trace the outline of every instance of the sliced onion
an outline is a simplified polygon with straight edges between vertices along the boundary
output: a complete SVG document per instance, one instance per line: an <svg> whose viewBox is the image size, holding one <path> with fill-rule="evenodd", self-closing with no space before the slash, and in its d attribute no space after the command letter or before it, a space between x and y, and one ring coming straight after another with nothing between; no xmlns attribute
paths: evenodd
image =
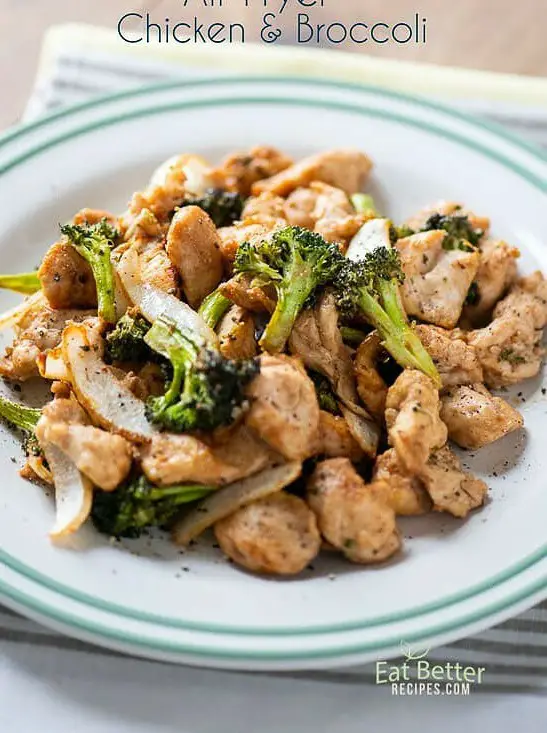
<svg viewBox="0 0 547 733"><path fill-rule="evenodd" d="M37 455L30 454L27 458L27 462L31 469L40 479L46 483L53 485L53 477L51 471L45 466L43 458L41 455L35 456Z"/></svg>
<svg viewBox="0 0 547 733"><path fill-rule="evenodd" d="M376 456L380 434L380 430L378 426L368 414L365 410L356 405L351 408L340 402L339 407L346 422L349 430L351 434L363 451L372 459Z"/></svg>
<svg viewBox="0 0 547 733"><path fill-rule="evenodd" d="M276 467L270 468L218 490L207 497L195 508L174 525L172 532L172 538L175 544L184 546L201 534L216 522L233 513L240 508L281 490L297 479L301 472L302 465L297 462L290 462Z"/></svg>
<svg viewBox="0 0 547 733"><path fill-rule="evenodd" d="M155 431L146 418L144 402L135 397L132 392L119 381L100 357L98 352L91 346L85 324L69 324L63 332L62 345L63 358L67 367L71 384L78 400L98 425L108 430L118 433L131 440L139 442L148 441L154 435Z"/></svg>
<svg viewBox="0 0 547 733"><path fill-rule="evenodd" d="M194 195L199 196L203 195L207 188L212 187L212 180L210 176L211 169L208 163L203 157L193 154L182 154L173 156L167 160L156 169L153 174L150 183L154 186L164 186L171 170L176 169L182 170L186 177L185 186L185 190Z"/></svg>
<svg viewBox="0 0 547 733"><path fill-rule="evenodd" d="M346 257L353 261L363 260L366 254L380 247L391 248L391 243L389 234L390 230L390 220L383 218L376 218L366 221L352 239L346 253Z"/></svg>
<svg viewBox="0 0 547 733"><path fill-rule="evenodd" d="M22 303L0 315L0 331L9 328L16 326L21 320L28 313L42 305L46 302L42 291L38 291L23 301Z"/></svg>
<svg viewBox="0 0 547 733"><path fill-rule="evenodd" d="M53 381L61 381L66 383L70 383L70 376L64 361L61 347L57 347L41 354L37 358L37 364L40 375L42 378Z"/></svg>
<svg viewBox="0 0 547 733"><path fill-rule="evenodd" d="M205 322L201 316L188 305L177 298L151 285L141 282L140 278L139 257L136 251L130 247L122 256L117 266L117 271L121 282L129 298L147 320L153 322L162 316L166 316L182 327L189 329L206 343L212 346L217 346L218 338L216 334Z"/></svg>
<svg viewBox="0 0 547 733"><path fill-rule="evenodd" d="M50 468L55 488L56 521L50 533L51 539L56 539L76 532L87 519L91 511L93 495L93 488L91 482L79 472L74 463L57 447L49 443L41 446Z"/></svg>

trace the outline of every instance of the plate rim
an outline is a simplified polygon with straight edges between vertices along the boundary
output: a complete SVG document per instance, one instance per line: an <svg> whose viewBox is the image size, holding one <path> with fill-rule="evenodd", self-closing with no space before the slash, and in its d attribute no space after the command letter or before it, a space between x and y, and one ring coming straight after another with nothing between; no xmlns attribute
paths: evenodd
<svg viewBox="0 0 547 733"><path fill-rule="evenodd" d="M360 621L301 628L260 628L250 631L237 627L191 623L138 611L97 599L97 604L89 601L94 597L72 589L34 570L4 551L0 551L0 559L12 570L42 587L69 598L59 587L69 589L77 602L126 618L173 628L241 636L306 636L334 634L388 624L433 612L440 612L510 581L526 570L541 564L547 555L547 544L514 565L494 576L495 586L490 579L442 600L414 608L409 611ZM368 93L409 103L420 108L428 108L486 131L535 157L543 165L547 163L547 155L533 145L520 140L496 125L484 122L440 104L409 95L364 85L346 84L298 78L240 76L236 78L216 79L212 78L169 83L140 88L107 96L59 111L0 136L0 150L13 141L65 118L113 103L160 92L175 91L191 87L222 86L236 83L245 84L267 83L314 86ZM357 105L338 105L331 100L320 100L310 105L325 108L338 108L391 120L439 134L487 155L519 175L544 194L547 190L547 176L544 182L531 172L518 166L498 153L451 131L381 110L367 110ZM0 176L40 153L72 138L109 125L118 124L152 113L159 114L172 109L184 109L192 106L192 102L181 101L171 105L146 108L111 117L107 111L97 121L72 130L69 134L55 137L18 155L0 168ZM216 104L259 103L284 103L280 98L254 96L243 98L217 99L213 98L195 101L193 106L212 106ZM481 615L491 616L537 592L538 588L520 591L517 600L500 599ZM285 103L308 107L313 100L287 99ZM39 575L49 580L49 584L43 584L31 575ZM547 572L543 581L535 580L547 589ZM451 622L448 631L463 624ZM374 646L385 646L390 642L377 641ZM22 572L13 565L23 566L30 574ZM6 585L0 579L0 591Z"/></svg>

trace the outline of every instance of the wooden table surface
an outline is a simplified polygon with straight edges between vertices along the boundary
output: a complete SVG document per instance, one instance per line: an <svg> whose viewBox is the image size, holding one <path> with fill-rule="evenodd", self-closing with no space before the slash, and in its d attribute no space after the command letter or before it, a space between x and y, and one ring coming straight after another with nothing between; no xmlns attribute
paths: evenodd
<svg viewBox="0 0 547 733"><path fill-rule="evenodd" d="M306 11L318 22L341 20L347 24L358 20L396 22L412 18L417 11L427 19L428 39L425 45L413 44L351 47L378 56L533 75L547 75L547 46L545 40L547 25L547 0L419 0L324 0L325 9ZM13 123L19 118L31 89L43 33L52 24L72 21L93 23L115 28L121 15L128 12L150 12L153 18L161 21L166 17L183 19L195 14L214 20L232 21L245 20L248 27L259 28L263 2L259 0L249 0L249 8L244 10L244 0L223 0L223 10L202 9L203 0L192 0L185 11L183 0L149 0L146 4L135 0L0 0L0 88L3 94L0 109L0 129ZM289 0L284 21L290 24L296 11L304 12L305 8L297 6L297 0ZM268 6L278 5L280 0L268 0ZM208 5L218 5L220 0L208 0Z"/></svg>

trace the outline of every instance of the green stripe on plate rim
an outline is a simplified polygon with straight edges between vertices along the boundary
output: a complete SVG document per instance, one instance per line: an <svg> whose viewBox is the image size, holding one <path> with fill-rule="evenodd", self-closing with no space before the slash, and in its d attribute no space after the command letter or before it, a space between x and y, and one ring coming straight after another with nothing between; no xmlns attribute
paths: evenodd
<svg viewBox="0 0 547 733"><path fill-rule="evenodd" d="M403 613L336 625L284 629L266 628L245 629L187 622L138 611L104 601L73 589L45 576L20 562L4 551L0 551L0 559L15 572L55 592L101 610L128 618L175 628L238 635L305 635L351 631L403 620L446 608L456 603L467 600L508 580L547 557L547 544L535 553L509 569L478 585L437 602L425 605ZM252 96L219 100L197 100L152 107L102 119L75 129L62 136L54 137L11 160L0 169L0 175L43 152L69 140L101 128L146 116L190 108L250 104L280 104L337 109L362 115L381 118L430 132L475 150L507 167L542 192L547 191L547 180L542 180L504 156L462 136L431 124L411 120L406 117L381 110L372 110L355 105L317 100L302 100L283 97L256 97ZM370 88L366 91L412 103L417 106L435 109L479 128L486 128L492 134L507 140L544 161L544 156L532 147L522 143L506 133L500 135L496 127L481 123L442 106L392 92ZM101 101L86 104L53 115L46 119L0 138L0 146L35 129L60 118L100 105ZM111 96L102 101L110 102L142 95L150 92L216 84L217 81L203 80L198 82L170 84ZM341 85L313 82L316 86L344 87L358 92L364 89L357 85ZM500 600L493 608L493 612L501 612L509 603ZM272 82L270 77L260 80L250 76L247 82ZM278 79L273 81L295 83L299 80ZM536 590L547 588L547 577ZM9 587L2 583L0 586L9 597ZM525 591L518 599L522 600L527 596ZM55 614L47 613L48 617L55 619ZM310 84L306 79L298 83ZM221 83L235 82L227 79ZM387 644L378 642L380 647Z"/></svg>

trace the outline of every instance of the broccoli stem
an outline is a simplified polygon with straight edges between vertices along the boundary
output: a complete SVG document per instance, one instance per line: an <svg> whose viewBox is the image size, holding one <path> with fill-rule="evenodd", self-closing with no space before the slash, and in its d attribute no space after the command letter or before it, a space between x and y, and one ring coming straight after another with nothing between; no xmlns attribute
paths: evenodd
<svg viewBox="0 0 547 733"><path fill-rule="evenodd" d="M375 216L379 216L379 213L376 207L373 197L367 194L361 193L356 193L351 196L351 202L356 212L366 214L371 214Z"/></svg>
<svg viewBox="0 0 547 733"><path fill-rule="evenodd" d="M348 344L352 346L359 346L366 337L365 333L359 329L353 327L343 326L340 329L343 341Z"/></svg>
<svg viewBox="0 0 547 733"><path fill-rule="evenodd" d="M278 287L278 299L276 307L259 343L263 350L273 353L280 353L284 348L297 318L305 303L316 287L316 282L312 272L300 258L296 257L294 263L287 273L285 280L291 283L291 288Z"/></svg>
<svg viewBox="0 0 547 733"><path fill-rule="evenodd" d="M9 275L0 275L0 288L10 290L25 295L33 294L41 289L41 284L37 272L31 272Z"/></svg>
<svg viewBox="0 0 547 733"><path fill-rule="evenodd" d="M10 424L29 433L34 433L37 424L41 416L41 409L33 408L17 403L13 402L0 395L0 417L4 418Z"/></svg>
<svg viewBox="0 0 547 733"><path fill-rule="evenodd" d="M221 291L217 289L207 296L202 302L198 312L207 324L209 326L214 329L232 304L230 299L223 295Z"/></svg>

